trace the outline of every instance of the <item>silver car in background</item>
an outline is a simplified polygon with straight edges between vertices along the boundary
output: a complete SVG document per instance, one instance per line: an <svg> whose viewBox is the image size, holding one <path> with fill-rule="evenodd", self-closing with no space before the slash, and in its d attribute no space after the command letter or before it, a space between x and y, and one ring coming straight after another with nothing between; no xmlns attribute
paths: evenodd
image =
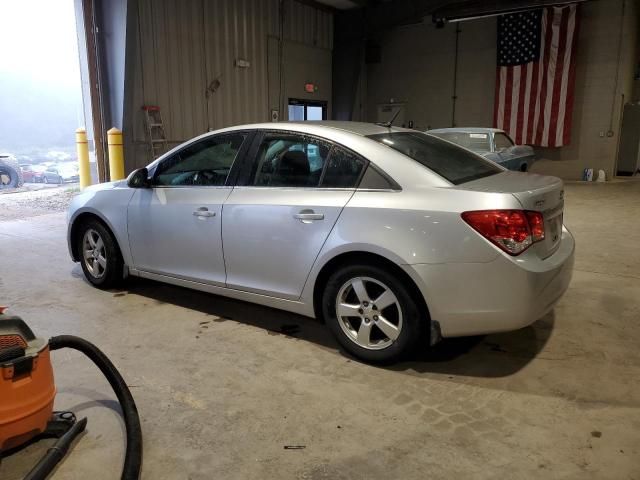
<svg viewBox="0 0 640 480"><path fill-rule="evenodd" d="M512 139L503 130L491 128L460 127L428 130L427 133L452 142L464 147L510 170L527 172L536 159L533 147L526 145L515 145Z"/></svg>
<svg viewBox="0 0 640 480"><path fill-rule="evenodd" d="M128 274L244 300L324 319L344 349L370 363L395 361L419 346L444 338L518 329L530 324L550 311L568 287L572 274L574 239L563 225L563 183L557 178L508 171L451 143L413 130L351 122L307 122L303 123L273 123L239 126L207 133L173 149L145 168L134 171L127 180L92 186L73 199L69 212L68 241L72 260L80 262L87 279L98 288L112 288Z"/></svg>

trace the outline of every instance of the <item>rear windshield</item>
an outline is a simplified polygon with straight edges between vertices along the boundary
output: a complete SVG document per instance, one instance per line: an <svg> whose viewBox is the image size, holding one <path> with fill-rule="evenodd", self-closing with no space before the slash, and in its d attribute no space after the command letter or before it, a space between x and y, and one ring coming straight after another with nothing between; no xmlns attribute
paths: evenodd
<svg viewBox="0 0 640 480"><path fill-rule="evenodd" d="M446 179L453 184L457 185L499 173L503 170L494 164L465 149L439 139L433 136L417 132L388 132L390 133L372 135L368 137L393 149L415 160Z"/></svg>
<svg viewBox="0 0 640 480"><path fill-rule="evenodd" d="M430 134L457 144L475 152L481 154L490 152L491 148L488 133L478 133L468 132L450 131L448 132L427 132Z"/></svg>

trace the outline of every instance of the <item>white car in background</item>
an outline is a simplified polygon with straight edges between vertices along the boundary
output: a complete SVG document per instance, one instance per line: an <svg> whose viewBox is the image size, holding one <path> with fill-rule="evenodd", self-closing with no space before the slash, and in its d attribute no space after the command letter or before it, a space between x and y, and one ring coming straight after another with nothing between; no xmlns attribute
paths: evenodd
<svg viewBox="0 0 640 480"><path fill-rule="evenodd" d="M462 127L460 128L449 128L428 130L427 133L457 144L489 159L510 170L528 172L535 159L535 154L533 148L527 145L515 145L512 139L503 130L492 128L482 128Z"/></svg>

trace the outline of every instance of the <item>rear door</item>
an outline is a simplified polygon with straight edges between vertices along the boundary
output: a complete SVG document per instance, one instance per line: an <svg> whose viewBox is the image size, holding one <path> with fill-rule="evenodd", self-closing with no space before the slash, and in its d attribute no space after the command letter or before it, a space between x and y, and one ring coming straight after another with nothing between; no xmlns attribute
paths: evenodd
<svg viewBox="0 0 640 480"><path fill-rule="evenodd" d="M333 145L322 139L297 133L279 132L267 132L254 142L253 151L239 182L224 204L222 226L227 287L289 299L299 298L309 272L320 250L344 207L353 194L365 167L365 160L339 146Z"/></svg>

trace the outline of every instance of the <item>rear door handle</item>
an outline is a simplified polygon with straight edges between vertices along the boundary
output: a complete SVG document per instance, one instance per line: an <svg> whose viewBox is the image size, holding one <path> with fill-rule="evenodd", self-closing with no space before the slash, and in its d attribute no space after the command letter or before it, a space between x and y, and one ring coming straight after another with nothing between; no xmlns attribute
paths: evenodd
<svg viewBox="0 0 640 480"><path fill-rule="evenodd" d="M317 220L324 220L324 214L320 213L316 213L312 210L308 209L305 209L294 215L294 218L299 220L303 223L310 223Z"/></svg>
<svg viewBox="0 0 640 480"><path fill-rule="evenodd" d="M193 215L199 217L212 217L216 216L216 212L210 212L207 207L201 207L199 208L193 212Z"/></svg>

